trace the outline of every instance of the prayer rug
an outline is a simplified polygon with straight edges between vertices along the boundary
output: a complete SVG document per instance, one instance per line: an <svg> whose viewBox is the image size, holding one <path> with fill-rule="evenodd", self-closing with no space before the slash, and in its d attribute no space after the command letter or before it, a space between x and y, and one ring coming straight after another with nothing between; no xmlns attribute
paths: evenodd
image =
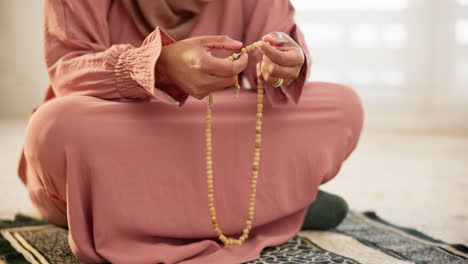
<svg viewBox="0 0 468 264"><path fill-rule="evenodd" d="M450 244L434 239L415 230L397 226L379 218L374 212L356 213L351 211L346 218L337 228L327 231L320 231L304 230L290 240L280 246L268 247L263 250L259 259L246 263L253 264L352 264L468 264L468 247L460 244ZM14 221L0 221L0 263L19 263L58 264L79 263L70 250L67 240L67 230L26 216L17 215Z"/></svg>

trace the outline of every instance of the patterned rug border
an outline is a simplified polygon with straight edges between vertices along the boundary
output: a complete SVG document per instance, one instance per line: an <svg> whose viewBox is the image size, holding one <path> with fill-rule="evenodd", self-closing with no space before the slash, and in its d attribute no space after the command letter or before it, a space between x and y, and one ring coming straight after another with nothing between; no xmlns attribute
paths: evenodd
<svg viewBox="0 0 468 264"><path fill-rule="evenodd" d="M426 244L430 244L439 248L439 249L451 254L455 255L468 261L468 247L462 244L453 244L447 243L439 239L434 238L425 234L414 229L400 226L393 224L379 217L375 212L371 211L367 211L362 213L353 215L353 216L363 218L375 225L379 224L384 226L395 231L399 231L407 235L411 239L420 241Z"/></svg>
<svg viewBox="0 0 468 264"><path fill-rule="evenodd" d="M374 243L370 241L363 238L358 237L352 234L349 234L345 232L339 230L333 229L335 230L329 230L329 232L332 232L340 234L351 237L368 247L372 248L390 256L397 259L411 263L418 264L427 264L427 263L420 261L410 259L395 251L391 249L380 247Z"/></svg>
<svg viewBox="0 0 468 264"><path fill-rule="evenodd" d="M54 226L45 221L25 215L17 214L14 220L0 220L0 264L10 263L16 263L20 264L27 263L49 263L45 256L31 244L21 237L20 231L38 230ZM371 226L407 239L411 241L436 248L441 252L459 257L460 263L468 263L468 246L461 244L455 244L447 243L439 239L434 238L412 228L405 227L396 225L381 218L373 211L366 211L362 212L350 211L347 217L348 221L366 223ZM405 255L405 253L395 251L390 247L379 245L379 242L356 236L352 233L345 232L337 229L325 231L350 237L359 243L367 247L379 251L388 256L403 262L418 264L426 264L425 258L413 259ZM329 252L353 262L360 263L357 259L353 259L346 255L341 255L334 251L330 251L318 245L310 238L303 235L299 232L296 236L310 246ZM311 230L300 230L304 231L319 232ZM360 259L359 255L354 256Z"/></svg>
<svg viewBox="0 0 468 264"><path fill-rule="evenodd" d="M468 246L458 243L451 244L435 238L425 234L417 230L411 228L400 226L397 225L389 222L381 218L373 211L367 211L360 214L374 221L378 222L387 226L395 228L408 234L416 237L430 242L435 243L446 245L454 248L462 252L463 253L468 254Z"/></svg>

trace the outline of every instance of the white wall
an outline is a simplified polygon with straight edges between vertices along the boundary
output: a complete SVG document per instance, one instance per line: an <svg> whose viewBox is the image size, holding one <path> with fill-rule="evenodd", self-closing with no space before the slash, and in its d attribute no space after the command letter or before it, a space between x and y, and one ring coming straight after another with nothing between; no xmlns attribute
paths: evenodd
<svg viewBox="0 0 468 264"><path fill-rule="evenodd" d="M297 12L297 20L305 34L313 57L312 80L344 83L355 88L364 100L368 121L376 123L405 123L410 126L419 123L430 123L434 126L444 125L451 126L468 126L468 0L336 0L318 1L292 0Z"/></svg>
<svg viewBox="0 0 468 264"><path fill-rule="evenodd" d="M43 61L42 50L42 0L2 0L0 3L0 24L2 39L0 43L0 116L27 117L32 109L40 102L48 82L48 78Z"/></svg>

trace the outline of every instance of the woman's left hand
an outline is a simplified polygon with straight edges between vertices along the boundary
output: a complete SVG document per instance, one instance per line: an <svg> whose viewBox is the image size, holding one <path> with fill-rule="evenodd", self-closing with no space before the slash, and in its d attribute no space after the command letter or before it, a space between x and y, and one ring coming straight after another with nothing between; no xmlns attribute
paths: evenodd
<svg viewBox="0 0 468 264"><path fill-rule="evenodd" d="M273 86L286 86L291 84L299 75L303 64L304 64L305 58L303 50L288 34L281 32L274 32L266 35L261 39L266 43L259 48L263 54L263 58L261 64L257 65L257 74L260 72L266 82ZM280 79L284 79L281 84Z"/></svg>

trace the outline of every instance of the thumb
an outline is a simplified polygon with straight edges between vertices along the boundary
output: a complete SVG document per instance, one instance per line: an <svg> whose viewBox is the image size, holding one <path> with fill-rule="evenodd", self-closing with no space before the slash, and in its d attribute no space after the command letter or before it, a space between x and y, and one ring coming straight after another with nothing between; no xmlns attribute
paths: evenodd
<svg viewBox="0 0 468 264"><path fill-rule="evenodd" d="M223 35L219 35L215 36L203 36L194 38L195 41L202 46L212 49L239 50L243 45L243 43L239 41L232 39L227 36Z"/></svg>

